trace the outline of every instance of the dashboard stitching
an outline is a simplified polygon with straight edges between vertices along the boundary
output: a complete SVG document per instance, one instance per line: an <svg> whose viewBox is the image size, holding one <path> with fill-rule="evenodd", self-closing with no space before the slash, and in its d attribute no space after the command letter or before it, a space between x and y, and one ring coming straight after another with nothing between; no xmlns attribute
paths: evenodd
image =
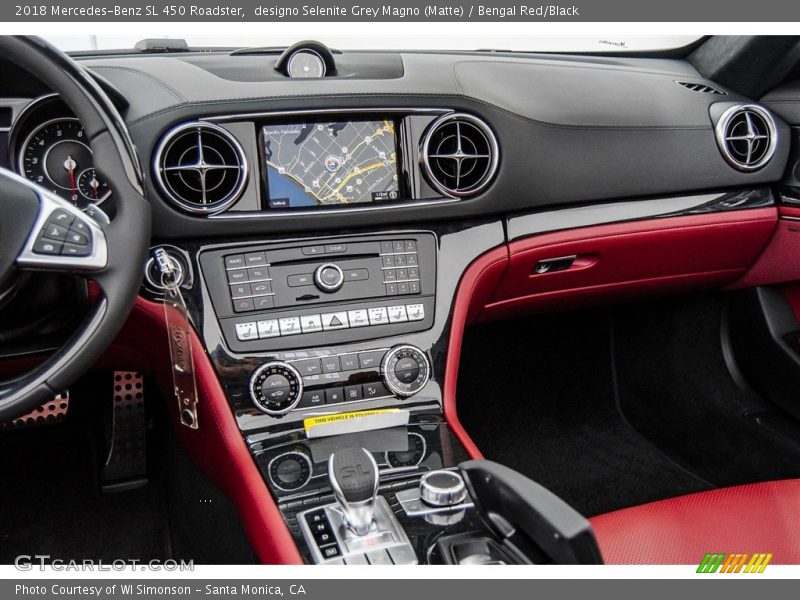
<svg viewBox="0 0 800 600"><path fill-rule="evenodd" d="M122 71L142 76L150 80L155 83L175 97L184 103L189 101L183 95L168 84L147 72L128 67L109 65L97 65L90 68L94 70L102 69Z"/></svg>
<svg viewBox="0 0 800 600"><path fill-rule="evenodd" d="M481 99L464 95L443 95L428 93L412 93L401 95L407 98L453 98L470 101L486 106L538 126L550 128L586 131L597 130L638 130L642 131L655 130L693 130L700 131L711 130L712 126L676 125L608 125L604 124L590 125L580 125L553 123L534 119ZM132 127L152 118L184 108L196 106L218 106L234 104L245 104L257 102L305 99L322 99L373 98L390 97L383 93L352 93L332 95L317 94L258 97L204 101L188 101L149 113L131 121L127 124Z"/></svg>

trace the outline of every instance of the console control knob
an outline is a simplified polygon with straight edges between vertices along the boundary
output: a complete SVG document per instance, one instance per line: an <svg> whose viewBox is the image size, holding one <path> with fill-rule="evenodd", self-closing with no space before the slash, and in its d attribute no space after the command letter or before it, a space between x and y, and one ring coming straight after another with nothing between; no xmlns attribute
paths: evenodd
<svg viewBox="0 0 800 600"><path fill-rule="evenodd" d="M342 270L338 265L331 263L326 263L317 268L314 275L315 285L321 290L325 292L334 292L338 290L342 287L344 280L344 275Z"/></svg>
<svg viewBox="0 0 800 600"><path fill-rule="evenodd" d="M303 386L301 374L291 364L280 361L272 361L259 366L253 373L250 379L250 395L256 407L264 413L274 416L281 416L286 414L298 404L303 394Z"/></svg>
<svg viewBox="0 0 800 600"><path fill-rule="evenodd" d="M459 473L453 471L443 470L438 470L427 473L421 478L420 485L420 498L427 504L434 507L448 507L460 504L467 498L467 490L463 479Z"/></svg>
<svg viewBox="0 0 800 600"><path fill-rule="evenodd" d="M277 456L270 461L267 469L270 480L277 489L288 492L297 490L305 486L310 480L312 475L313 467L311 460L306 452L299 450L291 450Z"/></svg>
<svg viewBox="0 0 800 600"><path fill-rule="evenodd" d="M382 362L381 371L386 387L394 394L401 397L408 397L414 395L426 385L430 378L430 364L425 353L417 347L409 345L401 345L393 348L386 354Z"/></svg>

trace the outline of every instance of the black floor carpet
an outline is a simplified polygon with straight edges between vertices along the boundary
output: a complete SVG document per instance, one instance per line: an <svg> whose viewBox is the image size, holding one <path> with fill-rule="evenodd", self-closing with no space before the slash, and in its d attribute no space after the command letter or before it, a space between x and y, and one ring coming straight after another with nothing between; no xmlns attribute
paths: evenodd
<svg viewBox="0 0 800 600"><path fill-rule="evenodd" d="M599 311L571 313L483 325L467 330L459 372L458 393L459 414L465 426L487 458L504 463L548 487L586 516L714 487L800 476L800 426L793 420L734 380L723 355L721 337L724 297L716 295L665 300Z"/></svg>
<svg viewBox="0 0 800 600"><path fill-rule="evenodd" d="M75 560L90 558L108 561L116 559L165 559L168 555L168 532L163 488L155 481L140 489L109 494L101 493L97 478L99 457L92 438L84 429L60 424L42 427L40 431L22 431L0 434L0 564L12 563L17 555L48 554L52 559Z"/></svg>

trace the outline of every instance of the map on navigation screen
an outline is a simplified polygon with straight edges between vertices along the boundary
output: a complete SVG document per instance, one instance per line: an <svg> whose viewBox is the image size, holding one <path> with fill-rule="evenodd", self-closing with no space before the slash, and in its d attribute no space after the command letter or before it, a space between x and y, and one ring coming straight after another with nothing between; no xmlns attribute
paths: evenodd
<svg viewBox="0 0 800 600"><path fill-rule="evenodd" d="M398 199L398 186L395 124L392 120L370 121L315 122L267 125L263 127L263 137L270 208L287 208L360 203Z"/></svg>

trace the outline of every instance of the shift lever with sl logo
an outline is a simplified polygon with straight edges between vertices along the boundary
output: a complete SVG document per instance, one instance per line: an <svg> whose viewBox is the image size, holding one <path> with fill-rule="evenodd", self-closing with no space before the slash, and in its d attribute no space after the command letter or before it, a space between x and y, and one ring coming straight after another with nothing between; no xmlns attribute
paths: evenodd
<svg viewBox="0 0 800 600"><path fill-rule="evenodd" d="M363 536L369 533L374 518L375 502L379 481L379 474L377 465L371 453L362 448L349 448L334 452L330 457L328 463L328 472L331 487L341 510L345 523L352 533L358 536Z"/></svg>

